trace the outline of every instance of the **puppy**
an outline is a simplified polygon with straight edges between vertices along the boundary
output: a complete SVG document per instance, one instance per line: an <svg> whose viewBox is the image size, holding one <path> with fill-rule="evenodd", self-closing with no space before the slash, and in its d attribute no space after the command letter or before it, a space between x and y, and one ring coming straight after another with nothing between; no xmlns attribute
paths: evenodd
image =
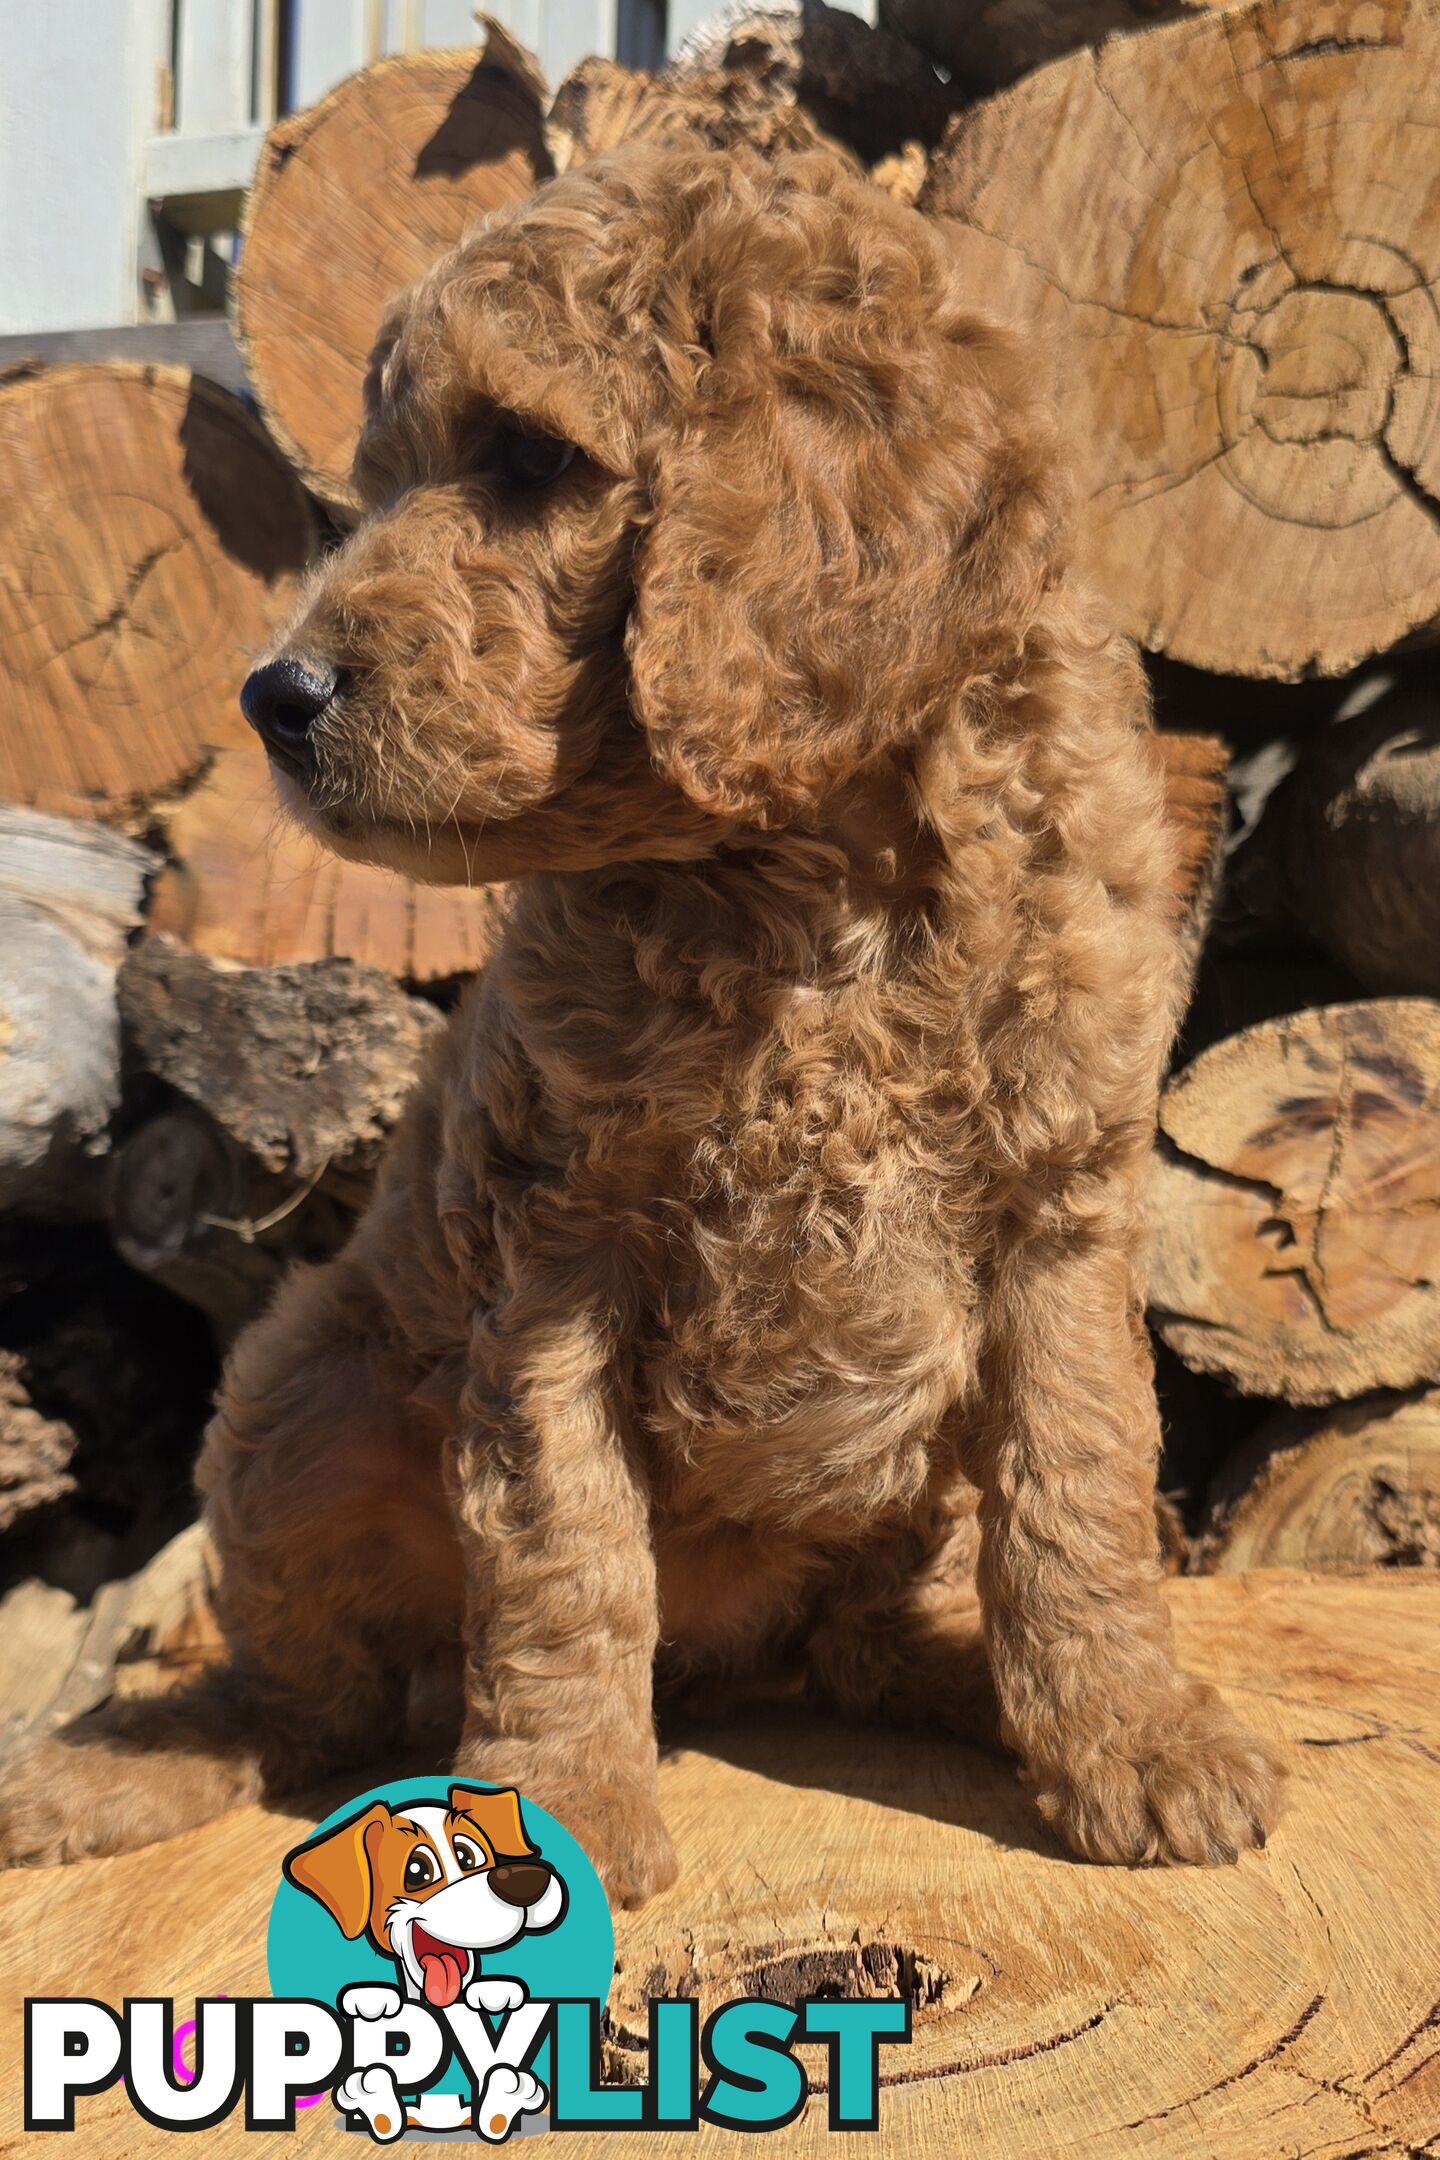
<svg viewBox="0 0 1440 2160"><path fill-rule="evenodd" d="M516 880L504 941L447 1032L347 1251L290 1286L235 1350L200 1468L233 1663L187 1701L115 1708L11 1770L3 1801L9 1854L47 1860L158 1838L263 1788L300 1787L399 1731L410 1669L459 1650L457 1776L515 1786L560 1817L628 1902L667 1885L676 1866L657 1804L654 1677L751 1675L784 1656L845 1709L973 1735L998 1725L1045 1817L1074 1851L1102 1861L1218 1861L1264 1839L1280 1790L1267 1750L1174 1661L1151 1519L1158 1424L1142 1319L1144 1172L1178 997L1169 849L1138 664L1067 583L1062 458L1016 349L955 279L941 230L825 161L636 149L598 160L489 220L396 310L374 351L355 476L370 515L322 567L245 698L286 808L339 853L433 880Z"/></svg>

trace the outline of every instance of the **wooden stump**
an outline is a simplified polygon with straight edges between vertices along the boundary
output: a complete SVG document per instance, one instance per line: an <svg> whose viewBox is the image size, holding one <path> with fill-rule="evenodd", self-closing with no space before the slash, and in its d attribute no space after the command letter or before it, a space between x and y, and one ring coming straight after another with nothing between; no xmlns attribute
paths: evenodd
<svg viewBox="0 0 1440 2160"><path fill-rule="evenodd" d="M1440 116L1440 14L1428 0L1329 0L1320 9L1265 0L1075 54L960 117L932 164L921 206L954 220L957 257L979 301L1033 326L1041 354L1054 355L1068 439L1080 456L1082 566L1145 645L1214 671L1281 677L1344 670L1440 614L1440 194L1425 184Z"/></svg>
<svg viewBox="0 0 1440 2160"><path fill-rule="evenodd" d="M1420 999L1329 1006L1258 1025L1207 1050L1172 1081L1162 1097L1150 1203L1153 1244L1150 1289L1152 1316L1166 1342L1195 1369L1221 1374L1243 1391L1302 1404L1349 1398L1380 1386L1404 1388L1429 1379L1440 1366L1440 1007Z"/></svg>
<svg viewBox="0 0 1440 2160"><path fill-rule="evenodd" d="M879 2136L834 2136L818 2094L766 2151L904 2160L1052 2160L1060 2152L1091 2160L1260 2160L1261 2155L1418 2151L1440 2131L1440 2059L1434 2050L1440 1881L1433 1864L1433 1826L1440 1809L1440 1739L1432 1677L1440 1658L1440 1583L1415 1574L1320 1580L1278 1572L1177 1582L1169 1590L1182 1655L1289 1757L1291 1805L1266 1850L1229 1869L1124 1870L1084 1865L1059 1852L1037 1824L1010 1765L938 1739L889 1735L791 1714L690 1734L663 1759L660 1788L682 1867L677 1884L643 1911L618 1917L610 2074L644 2075L634 2040L646 1989L693 1986L705 2007L726 1996L907 1992L914 2005L912 2043L882 2051ZM116 1859L0 1878L0 1922L18 1951L6 1962L6 2014L24 1993L173 1994L184 2017L195 1994L265 1994L264 1923L284 1852L369 1778L359 1773L303 1808L243 1810L167 1844ZM86 2160L131 2160L169 2147L114 2088L77 2104ZM704 2160L744 2149L731 2133L610 2134L616 2160ZM297 2115L298 2144L330 2149L334 2111L324 2102ZM242 2114L206 2133L206 2151L249 2151ZM824 2056L806 2047L807 2068L823 2084ZM391 1759L379 1777L422 1767ZM560 2152L584 2143L552 2132Z"/></svg>
<svg viewBox="0 0 1440 2160"><path fill-rule="evenodd" d="M1237 1573L1253 1567L1302 1567L1329 1572L1380 1566L1440 1567L1440 1389L1411 1395L1375 1395L1320 1413L1285 1412L1262 1428L1227 1464L1211 1490L1207 1520L1191 1562L1203 1572Z"/></svg>
<svg viewBox="0 0 1440 2160"><path fill-rule="evenodd" d="M332 505L354 508L348 470L361 415L361 392L368 356L388 305L489 211L523 198L549 170L537 84L507 38L478 51L419 51L380 61L343 82L317 105L282 122L267 135L248 200L244 246L236 273L236 333L262 408L274 434L311 487Z"/></svg>
<svg viewBox="0 0 1440 2160"><path fill-rule="evenodd" d="M235 700L253 654L265 641L314 545L313 523L301 489L240 401L180 368L98 363L18 372L0 392L0 697L0 798L74 816L141 820L150 807L193 783L214 747L245 735Z"/></svg>
<svg viewBox="0 0 1440 2160"><path fill-rule="evenodd" d="M1268 867L1292 922L1322 943L1368 991L1440 995L1440 698L1422 689L1399 689L1367 709L1318 731L1270 806L1265 828Z"/></svg>

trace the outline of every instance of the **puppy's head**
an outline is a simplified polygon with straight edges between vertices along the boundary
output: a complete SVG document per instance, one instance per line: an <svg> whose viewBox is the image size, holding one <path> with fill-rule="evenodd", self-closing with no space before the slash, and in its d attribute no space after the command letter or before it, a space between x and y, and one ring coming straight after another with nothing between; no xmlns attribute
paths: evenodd
<svg viewBox="0 0 1440 2160"><path fill-rule="evenodd" d="M452 2004L479 1972L479 1955L559 1924L567 1904L563 1880L530 1842L523 1825L518 1795L512 1790L485 1792L452 1785L447 1806L425 1801L393 1808L381 1802L287 1854L283 1869L288 1880L324 1905L348 1940L366 1936L381 1952L397 1959L417 1992L438 2009Z"/></svg>
<svg viewBox="0 0 1440 2160"><path fill-rule="evenodd" d="M814 822L853 774L912 745L975 682L991 682L1013 663L1055 564L1060 499L1053 448L1005 335L975 317L948 267L942 231L819 156L760 162L731 154L629 148L564 177L484 225L404 301L383 331L371 365L355 480L369 515L314 577L279 647L246 687L245 708L267 742L283 803L339 851L444 882L647 858L695 858L738 830Z"/></svg>

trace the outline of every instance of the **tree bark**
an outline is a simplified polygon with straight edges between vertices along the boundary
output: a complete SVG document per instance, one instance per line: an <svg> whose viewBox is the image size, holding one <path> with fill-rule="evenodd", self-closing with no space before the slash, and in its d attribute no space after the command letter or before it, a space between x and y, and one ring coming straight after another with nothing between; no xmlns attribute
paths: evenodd
<svg viewBox="0 0 1440 2160"><path fill-rule="evenodd" d="M1440 614L1440 193L1425 183L1440 122L1440 14L1428 0L1337 0L1316 14L1261 0L1075 54L960 117L932 162L921 206L952 221L957 263L978 301L1031 327L1039 354L1054 368L1068 440L1079 457L1081 566L1143 644L1212 671L1286 678L1344 671Z"/></svg>
<svg viewBox="0 0 1440 2160"><path fill-rule="evenodd" d="M63 814L143 827L150 810L194 781L215 747L247 733L235 701L254 651L264 643L314 545L313 522L302 491L240 400L178 367L93 363L14 372L0 393L0 501L5 504L6 537L0 581L0 798Z"/></svg>
<svg viewBox="0 0 1440 2160"><path fill-rule="evenodd" d="M266 138L248 198L244 245L236 273L236 332L258 400L276 438L314 492L339 509L355 509L349 474L368 356L389 304L490 211L523 198L550 169L537 79L510 40L501 36L481 51L418 51L384 60L346 79L320 103L279 123Z"/></svg>
<svg viewBox="0 0 1440 2160"><path fill-rule="evenodd" d="M1440 1007L1420 999L1332 1006L1264 1023L1206 1050L1165 1089L1151 1189L1151 1315L1164 1339L1191 1367L1223 1376L1244 1392L1307 1405L1347 1399L1378 1387L1405 1388L1429 1379L1440 1366Z"/></svg>
<svg viewBox="0 0 1440 2160"><path fill-rule="evenodd" d="M1254 1567L1298 1567L1335 1573L1376 1566L1440 1567L1440 1388L1409 1394L1375 1394L1324 1412L1285 1412L1270 1422L1227 1463L1211 1490L1206 1521L1191 1562L1202 1573L1238 1573Z"/></svg>

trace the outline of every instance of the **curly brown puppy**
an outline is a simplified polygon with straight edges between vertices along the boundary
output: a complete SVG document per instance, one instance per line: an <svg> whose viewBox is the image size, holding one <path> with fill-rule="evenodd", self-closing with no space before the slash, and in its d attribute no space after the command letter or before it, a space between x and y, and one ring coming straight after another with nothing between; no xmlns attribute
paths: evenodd
<svg viewBox="0 0 1440 2160"><path fill-rule="evenodd" d="M290 1286L236 1349L199 1473L220 1555L232 1668L197 1698L112 1712L11 1772L7 1819L11 1856L49 1860L158 1838L263 1788L294 1787L393 1741L410 1669L463 1645L463 1726L454 1773L516 1786L576 1831L621 1899L641 1900L675 1871L656 1797L654 1670L738 1671L800 1650L818 1686L848 1708L975 1730L980 1620L1001 1722L1043 1813L1076 1851L1105 1861L1221 1860L1264 1838L1280 1789L1268 1752L1173 1661L1151 1520L1157 1418L1141 1323L1141 1184L1177 998L1166 839L1137 663L1066 588L1059 455L1013 348L954 283L940 232L826 162L642 151L602 159L487 223L405 301L378 344L356 470L370 517L315 576L276 656L246 691L288 807L337 850L432 880L518 879L504 943L455 1018L348 1250Z"/></svg>

